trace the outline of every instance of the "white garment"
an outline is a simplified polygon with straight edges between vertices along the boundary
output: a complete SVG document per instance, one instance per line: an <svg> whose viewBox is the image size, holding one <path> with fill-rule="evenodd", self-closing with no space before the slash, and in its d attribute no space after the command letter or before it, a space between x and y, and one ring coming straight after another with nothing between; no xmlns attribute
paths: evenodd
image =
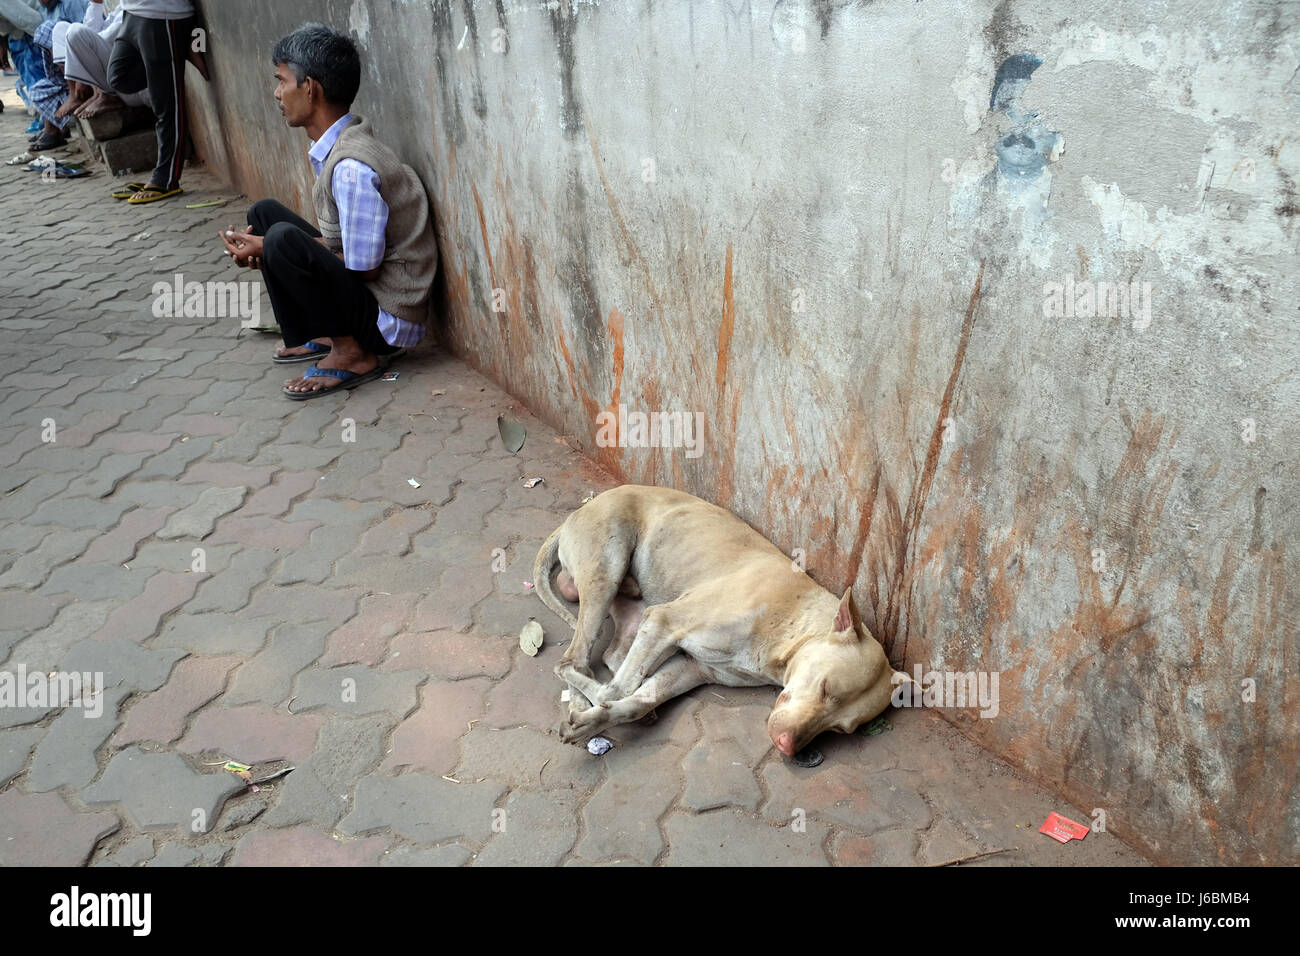
<svg viewBox="0 0 1300 956"><path fill-rule="evenodd" d="M125 11L134 15L152 19L162 19L166 20L185 19L193 15L194 8L190 0L123 0L122 7Z"/></svg>
<svg viewBox="0 0 1300 956"><path fill-rule="evenodd" d="M108 66L113 42L123 23L123 12L120 8L113 16L102 23L100 32L85 24L72 25L67 32L67 60L65 66L65 75L68 79L87 84L99 90L114 92L127 106L148 105L150 101L147 89L135 94L124 94L112 91L108 83Z"/></svg>

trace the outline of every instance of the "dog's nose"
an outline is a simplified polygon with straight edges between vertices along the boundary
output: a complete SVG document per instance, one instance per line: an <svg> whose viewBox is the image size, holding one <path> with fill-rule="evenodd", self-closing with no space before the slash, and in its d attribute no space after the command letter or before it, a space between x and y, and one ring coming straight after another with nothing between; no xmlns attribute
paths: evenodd
<svg viewBox="0 0 1300 956"><path fill-rule="evenodd" d="M783 732L776 737L774 742L778 750L785 756L793 756L794 752L792 735L788 732Z"/></svg>

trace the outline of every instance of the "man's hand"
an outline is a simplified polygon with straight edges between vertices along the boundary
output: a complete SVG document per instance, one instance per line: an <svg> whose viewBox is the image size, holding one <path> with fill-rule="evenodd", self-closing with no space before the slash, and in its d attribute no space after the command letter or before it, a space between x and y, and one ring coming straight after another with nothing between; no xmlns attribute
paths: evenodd
<svg viewBox="0 0 1300 956"><path fill-rule="evenodd" d="M251 229L240 232L229 226L225 231L218 233L228 255L234 258L237 265L254 269L260 269L263 252L263 238L254 234Z"/></svg>

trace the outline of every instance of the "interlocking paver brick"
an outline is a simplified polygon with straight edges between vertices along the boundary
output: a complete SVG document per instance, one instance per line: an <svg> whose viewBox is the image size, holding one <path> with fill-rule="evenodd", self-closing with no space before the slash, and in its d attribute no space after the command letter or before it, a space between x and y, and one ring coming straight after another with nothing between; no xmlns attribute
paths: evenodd
<svg viewBox="0 0 1300 956"><path fill-rule="evenodd" d="M281 557L277 553L257 548L242 548L227 558L224 568L209 562L205 573L198 575L198 590L194 598L185 605L186 614L196 614L213 611L234 612L248 605L252 590L268 580L270 570Z"/></svg>
<svg viewBox="0 0 1300 956"><path fill-rule="evenodd" d="M125 721L112 742L117 747L141 741L169 743L182 736L187 716L220 695L230 671L239 663L239 657L231 655L222 657L190 657L179 662L164 685L155 693L141 698L129 710Z"/></svg>
<svg viewBox="0 0 1300 956"><path fill-rule="evenodd" d="M124 514L120 523L110 531L92 538L82 557L84 561L91 563L106 563L120 565L131 561L140 542L152 537L162 526L174 509L169 507L153 507L149 508L138 508Z"/></svg>
<svg viewBox="0 0 1300 956"><path fill-rule="evenodd" d="M474 866L556 866L572 848L577 837L578 795L571 792L559 791L547 793L512 792L494 823L496 834L474 860Z"/></svg>
<svg viewBox="0 0 1300 956"><path fill-rule="evenodd" d="M81 791L80 798L89 806L121 805L136 826L145 830L173 828L188 834L208 832L214 826L225 800L246 787L242 780L226 771L198 774L178 755L171 753L148 753L133 745L113 756L99 781Z"/></svg>
<svg viewBox="0 0 1300 956"><path fill-rule="evenodd" d="M231 866L310 867L372 866L377 864L386 844L384 838L374 837L349 841L341 841L311 827L300 826L276 830L260 830L252 832L239 843L230 861Z"/></svg>
<svg viewBox="0 0 1300 956"><path fill-rule="evenodd" d="M44 734L44 729L30 727L23 727L0 731L0 790L25 767L34 748Z"/></svg>
<svg viewBox="0 0 1300 956"><path fill-rule="evenodd" d="M356 552L357 556L382 555L399 557L411 552L412 536L428 527L432 523L434 516L430 511L420 508L400 508L388 513L383 521L367 530L362 536Z"/></svg>
<svg viewBox="0 0 1300 956"><path fill-rule="evenodd" d="M376 713L387 713L399 718L406 717L417 705L416 687L427 676L415 670L381 672L365 666L351 665L331 668L311 667L299 673L295 682L295 713L310 709L320 708L326 712L345 715L362 715Z"/></svg>
<svg viewBox="0 0 1300 956"><path fill-rule="evenodd" d="M42 589L47 594L72 593L82 600L94 601L113 598L123 601L129 601L139 596L143 591L149 578L148 570L132 570L116 564L97 563L75 560L54 569L44 583Z"/></svg>
<svg viewBox="0 0 1300 956"><path fill-rule="evenodd" d="M688 754L683 764L687 785L682 798L683 805L698 812L725 806L735 806L754 811L763 797L755 775L757 766L772 746L766 731L767 709L755 704L736 708L712 708L701 740Z"/></svg>
<svg viewBox="0 0 1300 956"><path fill-rule="evenodd" d="M292 587L276 587L268 585L258 590L248 607L241 613L251 617L272 616L280 620L290 620L298 622L322 622L328 625L326 633L346 622L356 613L361 592L355 589L346 589L336 586L325 588L309 585L296 585Z"/></svg>
<svg viewBox="0 0 1300 956"><path fill-rule="evenodd" d="M276 476L275 483L257 491L246 500L240 510L241 517L251 517L259 515L280 516L285 515L298 499L312 491L316 487L320 474L316 471L281 471Z"/></svg>
<svg viewBox="0 0 1300 956"><path fill-rule="evenodd" d="M436 588L427 590L426 596L416 605L410 623L411 630L426 631L449 630L464 632L473 625L472 608L492 592L491 573L480 570L475 573L450 573L439 581ZM340 571L347 565L346 561L340 563ZM375 562L381 559L368 559Z"/></svg>
<svg viewBox="0 0 1300 956"><path fill-rule="evenodd" d="M177 661L184 657L184 652L175 648L147 648L129 640L102 640L97 636L74 644L59 660L59 671L85 673L102 673L105 687L124 687L136 691L155 691L165 683Z"/></svg>
<svg viewBox="0 0 1300 956"><path fill-rule="evenodd" d="M210 614L190 615L183 611L165 624L163 631L152 643L153 648L180 647L196 655L211 656L234 654L244 657L256 654L265 644L273 623L268 619L236 620L225 614Z"/></svg>
<svg viewBox="0 0 1300 956"><path fill-rule="evenodd" d="M82 495L93 498L103 498L112 494L120 482L136 471L147 457L147 453L119 454L110 454L106 455L92 471L75 479L69 485L65 493L75 496Z"/></svg>
<svg viewBox="0 0 1300 956"><path fill-rule="evenodd" d="M246 487L250 489L261 489L270 483L274 474L274 469L270 467L255 467L233 462L224 462L218 463L205 460L197 460L185 470L179 480L181 484L198 483L219 487ZM241 511L249 505L247 500L242 507Z"/></svg>
<svg viewBox="0 0 1300 956"><path fill-rule="evenodd" d="M515 659L515 666L509 675L495 685L489 698L489 707L485 721L490 726L498 728L526 725L547 729L557 728L563 713L567 712L567 704L561 705L560 696L565 686L553 673L559 654L544 652L537 657L527 657L520 648L516 637L511 652Z"/></svg>
<svg viewBox="0 0 1300 956"><path fill-rule="evenodd" d="M384 763L385 769L408 767L447 775L456 766L459 750L459 739L469 731L471 721L483 719L484 699L490 686L488 680L476 678L453 682L430 681L421 688L419 709L402 723L393 733L391 751Z"/></svg>
<svg viewBox="0 0 1300 956"><path fill-rule="evenodd" d="M501 639L489 639L473 634L461 634L451 631L405 632L394 637L389 645L390 656L380 665L383 670L414 668L436 679L456 681L467 677L482 676L498 679L505 676L510 669L514 652L518 647L517 640L512 642Z"/></svg>
<svg viewBox="0 0 1300 956"><path fill-rule="evenodd" d="M415 594L390 594L370 595L361 599L357 615L332 633L329 637L326 650L320 661L321 666L327 667L358 662L371 665L387 658L391 640L404 630L418 598ZM405 663L402 667L417 667L417 663Z"/></svg>
<svg viewBox="0 0 1300 956"><path fill-rule="evenodd" d="M377 830L390 828L396 833L417 843L432 844L463 837L480 844L492 833L492 812L505 787L492 781L456 783L422 773L407 773L397 777L367 776L358 783L354 809L337 826L344 833L363 835Z"/></svg>
<svg viewBox="0 0 1300 956"><path fill-rule="evenodd" d="M117 603L113 601L75 601L61 608L51 624L31 634L12 648L10 664L24 663L30 671L53 671L73 646L99 631ZM0 721L4 713L0 712Z"/></svg>
<svg viewBox="0 0 1300 956"><path fill-rule="evenodd" d="M416 849L401 847L386 852L380 861L380 866L419 867L454 867L461 866L473 856L470 851L456 844L451 844L427 849Z"/></svg>
<svg viewBox="0 0 1300 956"><path fill-rule="evenodd" d="M69 707L53 720L42 740L38 743L25 777L25 786L38 793L66 787L75 789L87 785L99 771L95 754L115 729L120 703L131 693L128 688L107 686L90 701L90 707Z"/></svg>
<svg viewBox="0 0 1300 956"><path fill-rule="evenodd" d="M320 623L282 624L273 630L263 649L237 670L224 697L225 702L231 705L256 702L282 703L290 697L293 678L320 657L325 645L324 628Z"/></svg>
<svg viewBox="0 0 1300 956"><path fill-rule="evenodd" d="M951 820L941 819L935 821L932 826L920 836L920 848L916 857L917 861L923 865L935 865L959 859L992 848L980 845Z"/></svg>
<svg viewBox="0 0 1300 956"><path fill-rule="evenodd" d="M152 859L144 864L148 867L168 867L213 866L219 865L230 849L217 843L197 847L173 843L164 846Z"/></svg>
<svg viewBox="0 0 1300 956"><path fill-rule="evenodd" d="M585 835L576 851L587 860L632 859L647 865L653 863L665 846L657 823L682 788L679 767L684 754L674 746L658 746L653 748L615 747L599 758L607 763L608 777L583 808Z"/></svg>
<svg viewBox="0 0 1300 956"><path fill-rule="evenodd" d="M182 752L194 754L211 750L249 765L277 760L302 761L315 749L317 737L326 718L319 714L302 714L263 704L253 704L234 708L214 707L205 709L194 718L188 731L176 747Z"/></svg>
<svg viewBox="0 0 1300 956"><path fill-rule="evenodd" d="M91 865L109 867L134 867L154 857L155 849L153 838L145 835L141 835L127 842L102 858L93 862Z"/></svg>
<svg viewBox="0 0 1300 956"><path fill-rule="evenodd" d="M761 772L769 798L763 809L763 817L771 823L787 820L795 806L804 809L810 817L815 813L822 818L869 835L879 830L902 828L921 830L931 825L932 814L927 804L915 791L914 780L902 771L892 770L869 773L849 764L825 762L811 771L799 768L783 760L766 763Z"/></svg>
<svg viewBox="0 0 1300 956"><path fill-rule="evenodd" d="M384 714L358 718L332 718L321 729L316 751L299 763L295 771L283 779L282 793L267 813L264 822L271 827L307 823L331 829L348 810L351 797L357 782L374 769L383 757L385 740L395 721Z"/></svg>
<svg viewBox="0 0 1300 956"><path fill-rule="evenodd" d="M483 726L480 722L461 739L461 760L456 766L457 773L463 780L485 778L503 782L512 789L553 790L572 790L582 794L599 785L604 780L606 772L604 762L588 753L585 748L563 744L555 734L550 735L532 728L496 730Z"/></svg>
<svg viewBox="0 0 1300 956"><path fill-rule="evenodd" d="M242 502L248 489L242 485L236 488L209 488L200 493L197 501L191 506L183 509L172 515L156 536L163 540L171 540L181 538L202 540L212 533L217 518L237 509Z"/></svg>
<svg viewBox="0 0 1300 956"><path fill-rule="evenodd" d="M99 841L117 830L121 823L113 813L104 812L87 814L72 811L57 793L25 794L14 788L0 794L0 866L80 866L87 861Z"/></svg>
<svg viewBox="0 0 1300 956"><path fill-rule="evenodd" d="M800 834L791 826L775 827L738 810L725 809L708 815L674 814L665 822L670 848L664 861L667 865L688 866L824 866L828 863L812 828Z"/></svg>
<svg viewBox="0 0 1300 956"><path fill-rule="evenodd" d="M277 434L277 427L275 423L258 420L245 420L234 435L214 442L208 455L210 461L232 461L250 463L260 448L275 439Z"/></svg>
<svg viewBox="0 0 1300 956"><path fill-rule="evenodd" d="M39 588L55 568L78 557L95 536L95 532L79 529L75 531L52 531L43 536L36 548L19 557L0 578L0 588Z"/></svg>
<svg viewBox="0 0 1300 956"><path fill-rule="evenodd" d="M915 866L918 839L916 831L909 829L879 831L870 837L864 837L848 834L838 834L832 845L830 855L835 864L847 866L869 865L880 866Z"/></svg>
<svg viewBox="0 0 1300 956"><path fill-rule="evenodd" d="M139 641L147 640L156 634L162 621L173 611L191 599L199 582L198 576L188 572L160 571L150 576L140 596L112 613L96 637L100 640L129 639ZM136 569L140 573L146 573L144 569Z"/></svg>
<svg viewBox="0 0 1300 956"><path fill-rule="evenodd" d="M320 525L313 521L285 521L278 518L266 516L243 517L237 512L219 520L217 527L209 542L214 544L221 543L236 543L250 547L278 552L281 556L295 554L306 548L311 534Z"/></svg>

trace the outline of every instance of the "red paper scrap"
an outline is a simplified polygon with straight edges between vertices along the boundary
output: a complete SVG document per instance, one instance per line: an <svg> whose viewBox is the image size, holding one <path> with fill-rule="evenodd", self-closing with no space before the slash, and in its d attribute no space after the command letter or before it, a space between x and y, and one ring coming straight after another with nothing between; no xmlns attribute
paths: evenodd
<svg viewBox="0 0 1300 956"><path fill-rule="evenodd" d="M1046 834L1061 843L1066 843L1073 839L1084 840L1090 829L1055 812L1051 812L1038 832Z"/></svg>

